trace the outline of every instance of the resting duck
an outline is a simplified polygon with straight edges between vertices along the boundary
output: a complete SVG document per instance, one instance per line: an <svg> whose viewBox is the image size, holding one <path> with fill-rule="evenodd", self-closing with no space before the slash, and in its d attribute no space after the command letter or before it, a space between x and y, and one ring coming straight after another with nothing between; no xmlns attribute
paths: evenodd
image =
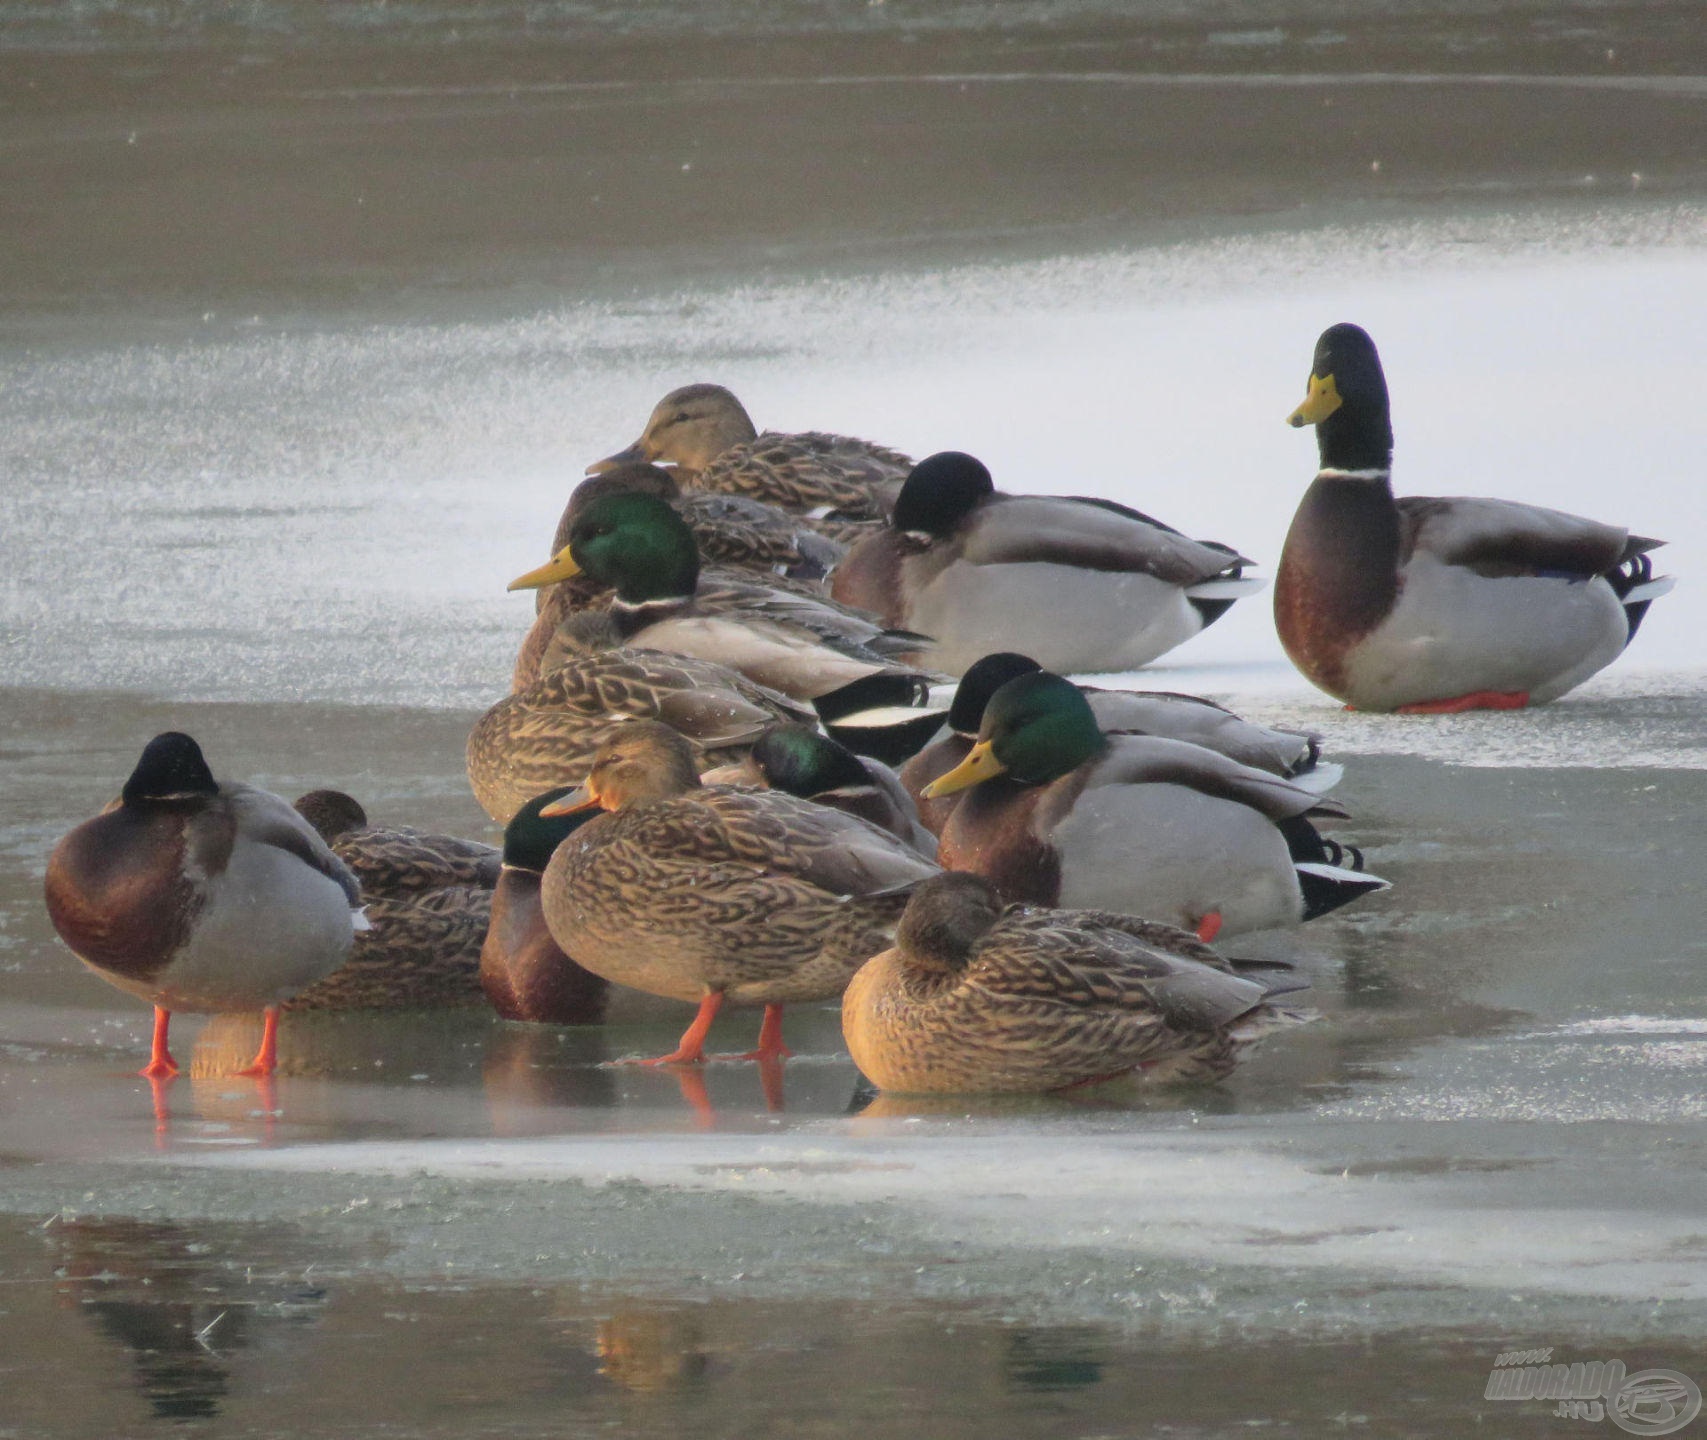
<svg viewBox="0 0 1707 1440"><path fill-rule="evenodd" d="M569 617L561 631L565 653L591 653L621 645L662 650L727 665L751 680L813 706L823 720L849 726L876 708L893 708L876 730L892 727L909 754L939 722L940 712L929 703L930 676L899 662L923 643L923 637L889 630L848 607L740 579L716 583L701 579L699 556L691 530L666 502L646 494L620 493L601 496L573 523L568 542L551 562L510 582L511 591L555 583L584 573L615 589L609 602Z"/></svg>
<svg viewBox="0 0 1707 1440"><path fill-rule="evenodd" d="M1350 853L1317 835L1309 815L1344 815L1342 807L1284 780L1188 742L1148 736L1102 734L1086 697L1071 683L1046 671L1010 679L988 702L977 742L960 765L923 789L927 800L976 786L952 812L940 836L939 857L946 868L973 871L991 880L1008 901L1112 910L1194 930L1202 939L1297 923L1326 913L1387 882L1337 863Z"/></svg>
<svg viewBox="0 0 1707 1440"><path fill-rule="evenodd" d="M1208 1082L1225 1078L1263 1035L1307 1017L1270 1003L1273 995L1302 986L1291 979L1264 983L1238 975L1223 958L1183 930L1108 912L1002 905L992 885L978 875L950 871L917 887L897 929L895 945L857 971L843 997L843 1033L859 1071L883 1090L914 1094L1037 1092L1095 1083L1138 1071L1151 1083Z"/></svg>
<svg viewBox="0 0 1707 1440"><path fill-rule="evenodd" d="M1271 729L1245 720L1213 702L1190 695L1109 689L1079 685L1102 732L1158 736L1202 745L1241 763L1293 781L1319 795L1332 788L1343 775L1343 766L1321 762L1321 737L1314 733ZM917 801L921 822L937 836L965 791L927 801L919 798L926 785L958 766L974 746L990 698L1007 680L1044 668L1030 657L1011 652L998 652L981 658L961 677L948 714L947 732L901 766L899 778L905 790Z"/></svg>
<svg viewBox="0 0 1707 1440"><path fill-rule="evenodd" d="M345 965L288 1001L285 1009L404 1009L479 1004L478 961L500 867L500 852L491 845L401 826L373 827L360 803L344 792L318 789L296 799L294 807L359 880L369 930L357 937Z"/></svg>
<svg viewBox="0 0 1707 1440"><path fill-rule="evenodd" d="M528 799L548 788L581 783L599 746L633 719L655 719L670 725L692 741L709 765L722 765L743 754L771 724L781 721L816 721L814 709L758 684L724 665L664 651L625 646L565 660L539 681L493 705L472 728L467 745L467 771L476 800L493 819L506 825Z"/></svg>
<svg viewBox="0 0 1707 1440"><path fill-rule="evenodd" d="M558 787L535 797L517 811L505 830L502 872L492 899L490 922L479 957L479 982L484 995L501 1019L571 1025L598 1024L604 1019L610 985L566 956L549 934L541 903L541 878L559 843L597 812L588 810L550 819L542 818L539 811L570 793L572 787Z"/></svg>
<svg viewBox="0 0 1707 1440"><path fill-rule="evenodd" d="M1317 426L1321 468L1301 503L1286 538L1275 590L1276 629L1291 660L1312 683L1355 709L1424 713L1519 708L1556 699L1610 663L1629 643L1652 600L1672 587L1669 577L1654 578L1647 552L1664 543L1558 511L1494 499L1393 497L1390 475L1393 443L1387 386L1375 345L1361 327L1339 323L1318 340L1306 399L1288 423Z"/></svg>
<svg viewBox="0 0 1707 1440"><path fill-rule="evenodd" d="M356 933L365 928L357 880L307 823L280 797L242 784L216 781L194 739L169 731L149 741L116 803L61 838L49 859L45 890L48 913L65 944L104 979L155 1006L152 1058L141 1074L155 1079L179 1073L167 1044L171 1012L265 1011L261 1050L242 1074L270 1075L275 1068L279 1005L344 963Z"/></svg>
<svg viewBox="0 0 1707 1440"><path fill-rule="evenodd" d="M637 720L600 750L583 789L540 811L545 818L596 805L609 812L560 843L541 882L546 922L557 945L598 976L654 994L699 1003L699 1012L675 1051L649 1063L702 1061L707 1030L725 1000L766 1006L758 1047L745 1058L767 1060L787 1055L780 1031L783 1004L839 997L854 969L889 944L909 891L938 868L899 840L854 816L778 791L701 786L688 742L665 725Z"/></svg>
<svg viewBox="0 0 1707 1440"><path fill-rule="evenodd" d="M864 440L819 432L759 434L741 402L724 386L699 382L671 391L654 409L640 438L626 449L591 465L589 474L634 461L675 465L688 483L700 489L748 496L799 514L830 514L849 520L880 519L887 514L894 492L912 464L908 456Z"/></svg>
<svg viewBox="0 0 1707 1440"><path fill-rule="evenodd" d="M702 782L711 785L750 785L780 790L857 816L885 830L930 859L936 858L936 837L920 824L916 805L892 768L874 759L862 757L811 726L797 723L779 723L766 728L743 761L704 773Z"/></svg>
<svg viewBox="0 0 1707 1440"><path fill-rule="evenodd" d="M932 636L934 641L920 661L957 675L996 649L1020 649L1059 673L1128 670L1145 664L1200 632L1241 596L1265 583L1241 575L1249 561L1222 544L1192 540L1147 516L1111 502L1074 497L1005 495L996 491L988 468L968 454L950 451L926 457L906 476L887 528L855 544L830 578L832 597L880 616L884 623Z"/></svg>

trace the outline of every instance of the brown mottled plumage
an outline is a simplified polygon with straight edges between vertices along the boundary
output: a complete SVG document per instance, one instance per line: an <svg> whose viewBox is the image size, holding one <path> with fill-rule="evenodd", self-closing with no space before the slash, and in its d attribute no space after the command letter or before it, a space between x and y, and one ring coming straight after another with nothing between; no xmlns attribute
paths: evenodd
<svg viewBox="0 0 1707 1440"><path fill-rule="evenodd" d="M358 936L345 965L287 1002L288 1010L396 1008L479 1004L478 965L501 861L500 852L492 845L408 828L371 826L361 805L342 791L318 790L300 797L293 805L359 879L369 930Z"/></svg>
<svg viewBox="0 0 1707 1440"><path fill-rule="evenodd" d="M811 708L747 679L737 671L710 661L646 649L622 647L567 660L537 682L493 706L476 724L467 743L467 770L476 799L492 818L506 825L525 801L546 790L583 781L599 746L635 719L659 719L687 737L702 752L706 766L737 760L771 722L816 719Z"/></svg>
<svg viewBox="0 0 1707 1440"><path fill-rule="evenodd" d="M917 888L897 930L895 947L873 958L851 981L843 999L843 1031L856 1065L881 1089L906 1093L976 1093L1044 1091L1099 1081L1140 1070L1150 1082L1216 1081L1228 1074L1262 1034L1303 1017L1268 1003L1269 988L1235 974L1226 961L1186 931L1099 911L1003 907L990 884L978 876L947 871Z"/></svg>
<svg viewBox="0 0 1707 1440"><path fill-rule="evenodd" d="M560 803L560 811L595 802L612 813L584 826L559 846L544 874L543 899L547 923L560 946L595 974L654 994L701 1002L701 1014L669 1061L702 1059L704 1032L724 999L768 1007L757 1056L782 1054L779 1008L785 1003L835 997L861 962L887 945L908 892L937 868L900 841L862 820L780 792L701 787L688 742L664 725L639 720L599 751L583 791Z"/></svg>
<svg viewBox="0 0 1707 1440"><path fill-rule="evenodd" d="M912 463L907 455L866 441L820 432L759 434L739 400L723 386L701 383L675 389L656 405L640 438L632 446L589 467L591 473L638 460L673 464L689 484L704 490L750 497L800 514L834 512L839 518L859 520L883 519Z"/></svg>

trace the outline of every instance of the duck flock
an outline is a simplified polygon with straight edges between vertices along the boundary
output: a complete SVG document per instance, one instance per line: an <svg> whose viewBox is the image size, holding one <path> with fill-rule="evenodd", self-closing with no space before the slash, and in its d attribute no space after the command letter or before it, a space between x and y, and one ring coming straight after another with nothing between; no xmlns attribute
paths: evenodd
<svg viewBox="0 0 1707 1440"><path fill-rule="evenodd" d="M642 1063L696 1064L722 1005L764 1007L752 1060L781 1061L783 1006L840 997L849 1053L876 1086L905 1093L1044 1091L1136 1074L1148 1083L1221 1079L1263 1034L1305 1018L1291 998L1308 985L1289 965L1231 959L1214 942L1317 919L1384 887L1355 845L1320 832L1345 817L1319 735L1264 728L1198 696L1084 686L1066 676L1132 670L1183 644L1262 584L1245 556L1106 498L1005 494L973 456L950 450L921 459L832 433L760 434L729 390L694 383L664 397L634 445L593 465L569 500L546 563L510 584L538 595L509 694L480 718L466 746L472 793L505 834L503 847L372 824L351 796L318 790L294 802L214 776L194 739L174 731L149 740L119 799L61 839L48 864L45 901L58 934L89 968L156 1008L150 1078L178 1073L167 1043L171 1012L264 1011L263 1046L245 1075L273 1073L280 1009L488 1004L510 1021L599 1024L616 985L698 1005L675 1050ZM1274 584L1275 625L1286 654L1312 683L1355 710L1417 714L1525 707L1559 697L1616 658L1671 580L1652 574L1653 539L1552 510L1495 499L1394 497L1388 393L1374 342L1355 324L1322 334L1294 425L1316 426L1321 463L1287 534Z"/></svg>

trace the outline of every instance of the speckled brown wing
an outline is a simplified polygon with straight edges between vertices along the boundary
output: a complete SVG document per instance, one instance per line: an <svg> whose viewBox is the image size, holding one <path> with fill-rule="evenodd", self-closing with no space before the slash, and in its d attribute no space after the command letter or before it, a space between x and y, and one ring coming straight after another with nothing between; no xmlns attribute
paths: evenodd
<svg viewBox="0 0 1707 1440"><path fill-rule="evenodd" d="M478 975L481 949L490 919L491 889L484 887L458 887L417 895L377 896L366 900L365 911L371 929L358 934L344 965L288 1001L285 1008L297 1010L402 1009L483 1004Z"/></svg>
<svg viewBox="0 0 1707 1440"><path fill-rule="evenodd" d="M506 824L520 806L546 790L584 780L594 751L629 719L661 719L698 745L710 766L736 758L769 724L783 720L815 722L811 709L747 679L735 671L712 662L645 649L622 647L568 660L533 685L495 704L471 731L467 752L468 774L477 800L492 818Z"/></svg>
<svg viewBox="0 0 1707 1440"><path fill-rule="evenodd" d="M377 893L424 892L444 887L474 886L489 890L496 882L503 858L498 847L457 837L430 834L410 827L366 827L337 836L331 847L361 882L364 900Z"/></svg>
<svg viewBox="0 0 1707 1440"><path fill-rule="evenodd" d="M912 460L900 452L854 438L818 432L783 434L767 431L750 442L728 448L700 470L685 478L700 489L750 496L793 512L832 511L846 519L882 519L893 505L894 494L912 466Z"/></svg>

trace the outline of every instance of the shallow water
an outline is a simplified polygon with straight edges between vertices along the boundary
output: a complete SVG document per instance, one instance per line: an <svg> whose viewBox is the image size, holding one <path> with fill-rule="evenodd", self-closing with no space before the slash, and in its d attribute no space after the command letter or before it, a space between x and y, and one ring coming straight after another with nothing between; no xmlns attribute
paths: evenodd
<svg viewBox="0 0 1707 1440"><path fill-rule="evenodd" d="M11 1341L0 1430L23 1435L672 1433L1114 1435L1559 1433L1547 1405L1481 1399L1499 1351L1555 1344L1563 1357L1702 1371L1707 960L1696 924L1707 795L1707 594L1696 495L1706 441L1707 211L1700 18L1690 6L1597 5L1563 18L1491 6L917 7L528 7L484 6L0 7L0 553L0 1302ZM288 794L338 785L383 819L492 838L461 773L467 727L501 691L532 605L501 587L535 562L581 466L632 438L660 393L691 378L728 382L765 426L840 428L912 449L971 448L1012 488L1111 495L1239 547L1270 572L1314 451L1286 427L1319 329L1347 317L1373 330L1394 387L1402 490L1501 494L1594 514L1670 540L1660 566L1683 577L1619 665L1544 712L1413 720L1342 714L1284 665L1261 596L1144 676L1325 732L1356 841L1394 890L1262 947L1301 963L1321 1014L1211 1093L1098 1092L1017 1102L872 1100L848 1060L831 1006L791 1013L788 1066L714 1065L686 1077L608 1063L670 1045L683 1009L637 1002L601 1031L505 1026L482 1014L288 1017L274 1083L228 1079L253 1021L180 1022L190 1076L155 1088L137 1079L148 1017L79 969L51 935L38 890L53 839L111 797L147 736L173 726L200 736L216 769ZM755 1016L725 1015L712 1048L746 1048Z"/></svg>

